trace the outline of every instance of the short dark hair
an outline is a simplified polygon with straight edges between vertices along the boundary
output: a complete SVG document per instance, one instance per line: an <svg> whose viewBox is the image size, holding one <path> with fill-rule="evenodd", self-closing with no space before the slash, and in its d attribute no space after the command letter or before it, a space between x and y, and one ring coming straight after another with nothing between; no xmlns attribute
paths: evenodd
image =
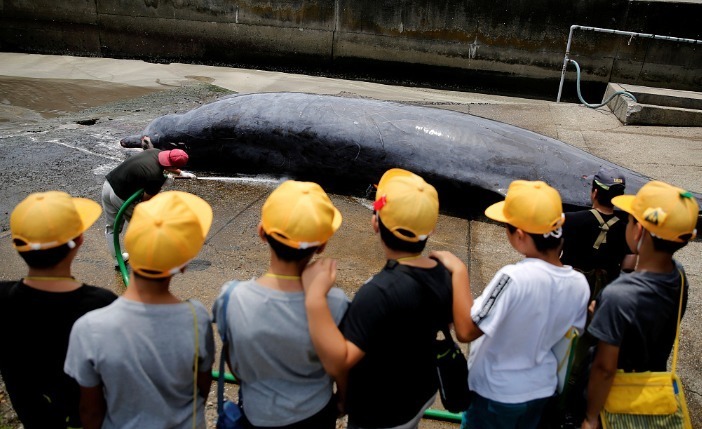
<svg viewBox="0 0 702 429"><path fill-rule="evenodd" d="M649 232L652 238L653 247L655 251L662 252L672 255L677 251L685 247L688 243L687 241L683 242L675 242L663 239L655 236ZM633 216L629 215L635 224L639 223L637 219Z"/></svg>
<svg viewBox="0 0 702 429"><path fill-rule="evenodd" d="M613 208L612 199L617 196L624 194L625 189L624 185L616 184L609 187L609 189L606 189L597 184L597 182L593 180L592 185L592 191L598 190L595 198L598 203L604 206L609 208Z"/></svg>
<svg viewBox="0 0 702 429"><path fill-rule="evenodd" d="M66 258L71 249L67 243L60 246L43 250L33 250L18 252L27 265L32 268L49 268L56 265Z"/></svg>
<svg viewBox="0 0 702 429"><path fill-rule="evenodd" d="M287 262L298 262L310 257L316 252L319 246L311 247L304 249L299 249L293 248L278 241L268 234L264 234L266 240L278 258Z"/></svg>
<svg viewBox="0 0 702 429"><path fill-rule="evenodd" d="M527 234L532 237L536 248L540 253L545 253L546 251L559 248L563 243L563 237L555 237L551 235L544 236L544 234L536 234L525 232ZM507 228L512 235L518 228L510 224L506 224Z"/></svg>
<svg viewBox="0 0 702 429"><path fill-rule="evenodd" d="M387 247L395 251L414 253L421 253L424 249L429 238L415 242L409 242L401 239L394 235L383 223L381 219L376 212L376 217L378 221L380 234L382 240ZM400 231L409 236L413 236L410 231L400 229Z"/></svg>

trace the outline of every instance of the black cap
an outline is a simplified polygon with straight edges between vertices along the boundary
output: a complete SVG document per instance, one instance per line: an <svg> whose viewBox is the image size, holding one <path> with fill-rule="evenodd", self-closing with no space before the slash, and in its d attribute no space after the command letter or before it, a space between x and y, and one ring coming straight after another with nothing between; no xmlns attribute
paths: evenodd
<svg viewBox="0 0 702 429"><path fill-rule="evenodd" d="M612 187L619 187L624 188L626 184L624 175L618 170L614 168L608 167L602 167L594 177L593 180L599 187L607 191Z"/></svg>

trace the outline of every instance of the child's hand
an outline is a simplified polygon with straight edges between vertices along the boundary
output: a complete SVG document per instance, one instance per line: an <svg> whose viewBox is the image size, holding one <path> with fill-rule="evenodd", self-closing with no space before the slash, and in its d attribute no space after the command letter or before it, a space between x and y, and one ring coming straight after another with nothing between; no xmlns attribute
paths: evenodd
<svg viewBox="0 0 702 429"><path fill-rule="evenodd" d="M315 294L316 295L326 296L328 292L334 284L336 280L337 261L329 258L321 258L305 268L302 274L302 282L304 290L307 295Z"/></svg>
<svg viewBox="0 0 702 429"><path fill-rule="evenodd" d="M467 271L467 267L462 260L452 253L448 251L431 251L429 256L438 260L446 267L449 272L454 273L455 271L463 269Z"/></svg>
<svg viewBox="0 0 702 429"><path fill-rule="evenodd" d="M588 312L590 317L591 317L595 314L594 313L596 306L596 301L594 300L589 304L588 308Z"/></svg>
<svg viewBox="0 0 702 429"><path fill-rule="evenodd" d="M596 418L592 420L588 420L587 418L582 422L581 429L598 429L599 427L599 422L597 418Z"/></svg>

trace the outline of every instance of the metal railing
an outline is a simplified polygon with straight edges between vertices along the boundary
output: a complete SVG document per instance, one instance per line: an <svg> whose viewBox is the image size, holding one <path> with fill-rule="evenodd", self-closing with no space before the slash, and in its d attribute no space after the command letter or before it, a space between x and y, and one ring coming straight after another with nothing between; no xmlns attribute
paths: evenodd
<svg viewBox="0 0 702 429"><path fill-rule="evenodd" d="M581 30L592 31L627 36L631 37L629 43L636 37L678 42L698 44L702 44L702 40L657 35L645 33L641 33L594 27L575 25L571 25L564 58L557 98L557 102L560 102L566 69L569 61L570 50L574 32L576 29Z"/></svg>

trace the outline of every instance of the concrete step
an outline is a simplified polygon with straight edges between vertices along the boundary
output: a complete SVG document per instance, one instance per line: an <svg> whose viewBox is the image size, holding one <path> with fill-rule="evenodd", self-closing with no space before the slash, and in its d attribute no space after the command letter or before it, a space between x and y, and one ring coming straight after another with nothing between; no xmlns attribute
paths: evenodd
<svg viewBox="0 0 702 429"><path fill-rule="evenodd" d="M702 126L702 93L698 92L649 87L627 84L609 83L603 98L604 101L617 91L627 91L636 97L637 103L630 98L620 94L613 98L607 105L621 122L628 125L692 126Z"/></svg>

